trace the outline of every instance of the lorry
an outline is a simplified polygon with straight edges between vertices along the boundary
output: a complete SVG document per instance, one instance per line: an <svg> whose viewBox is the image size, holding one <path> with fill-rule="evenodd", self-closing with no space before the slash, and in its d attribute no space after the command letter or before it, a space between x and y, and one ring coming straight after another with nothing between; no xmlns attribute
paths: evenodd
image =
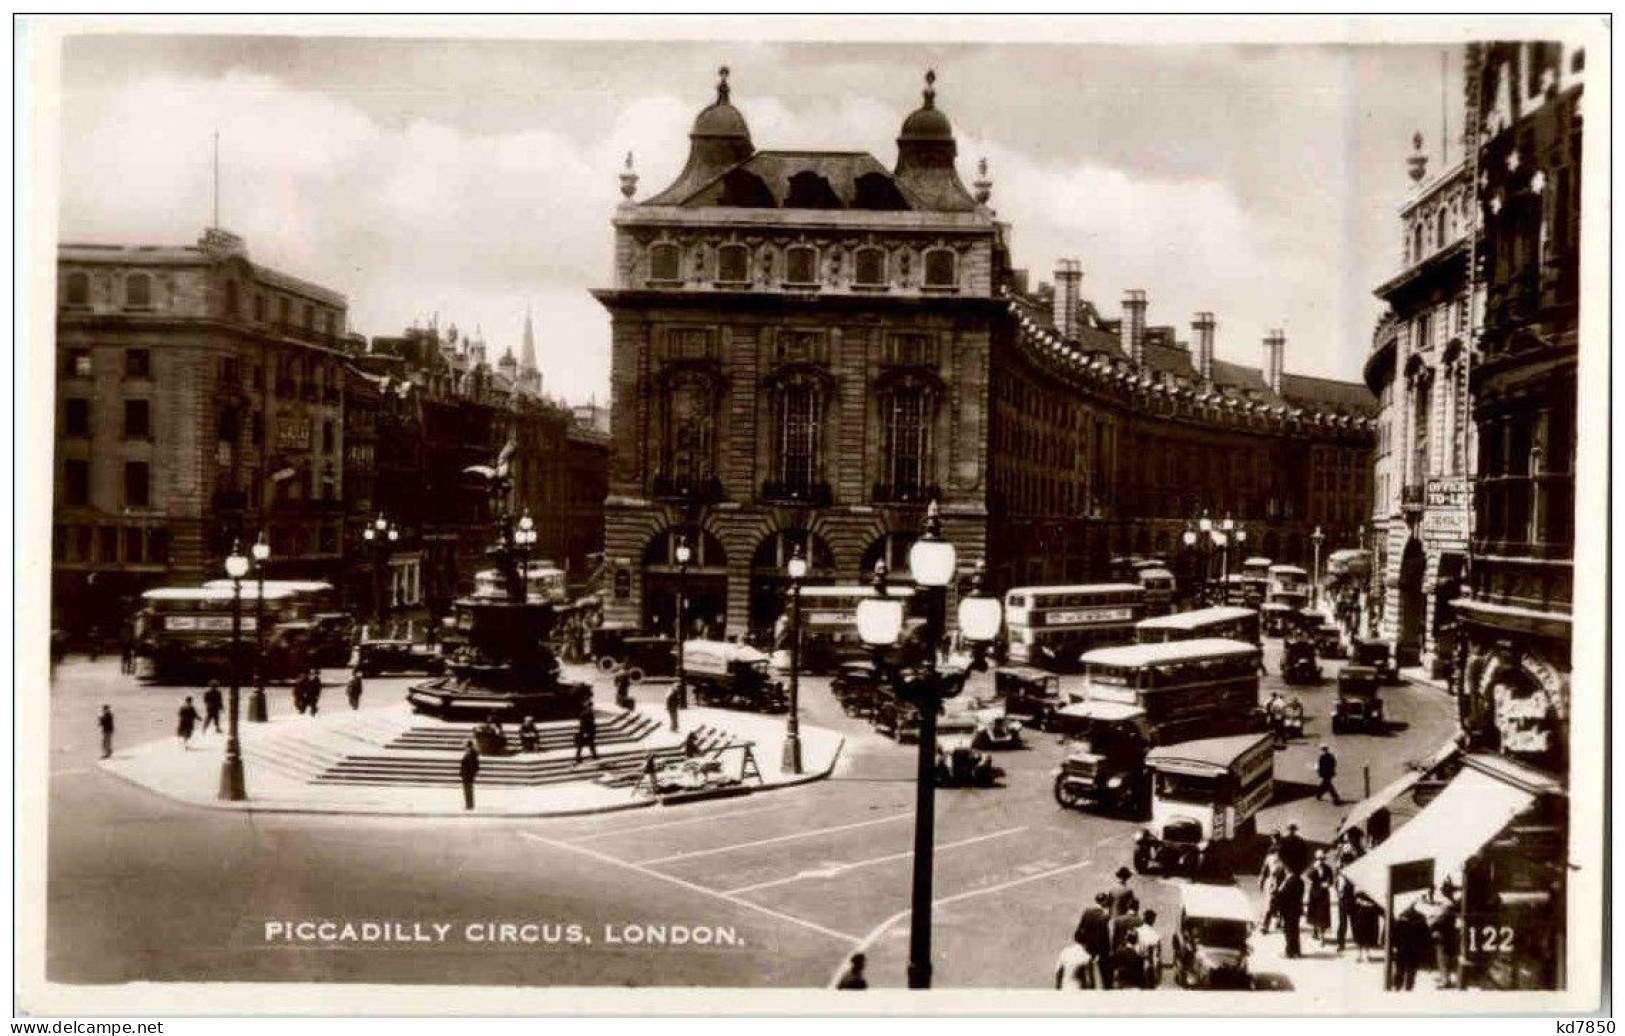
<svg viewBox="0 0 1625 1036"><path fill-rule="evenodd" d="M1137 836L1133 857L1135 869L1142 873L1154 869L1195 877L1220 872L1233 862L1232 848L1256 832L1256 814L1270 802L1273 792L1274 741L1270 734L1250 734L1210 737L1154 748L1146 756L1146 766L1151 776L1151 821Z"/></svg>
<svg viewBox="0 0 1625 1036"><path fill-rule="evenodd" d="M783 684L771 678L768 654L747 645L721 641L697 639L683 642L683 674L698 704L765 712L785 712L790 705Z"/></svg>
<svg viewBox="0 0 1625 1036"><path fill-rule="evenodd" d="M1061 806L1078 809L1090 805L1142 817L1152 800L1146 753L1157 747L1199 737L1259 732L1267 726L1258 704L1258 647L1241 642L1213 638L1103 649L1084 656L1086 674L1082 700L1058 712L1053 725L1072 746L1054 774L1054 796Z"/></svg>

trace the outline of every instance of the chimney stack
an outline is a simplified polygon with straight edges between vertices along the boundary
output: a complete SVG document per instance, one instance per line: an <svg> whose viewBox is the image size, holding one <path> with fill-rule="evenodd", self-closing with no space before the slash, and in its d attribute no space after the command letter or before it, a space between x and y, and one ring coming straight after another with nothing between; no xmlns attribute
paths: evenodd
<svg viewBox="0 0 1625 1036"><path fill-rule="evenodd" d="M1213 313L1202 311L1195 314L1192 322L1195 351L1194 361L1199 375L1203 382L1213 381L1214 336L1216 324Z"/></svg>
<svg viewBox="0 0 1625 1036"><path fill-rule="evenodd" d="M1147 305L1145 292L1140 289L1131 289L1126 292L1122 303L1123 315L1120 326L1120 342L1123 350L1136 365L1142 363L1145 337L1145 320Z"/></svg>
<svg viewBox="0 0 1625 1036"><path fill-rule="evenodd" d="M1072 340L1078 338L1078 317L1081 293L1082 268L1078 259L1060 259L1054 274L1056 282L1053 303L1053 320L1056 331L1065 339Z"/></svg>
<svg viewBox="0 0 1625 1036"><path fill-rule="evenodd" d="M1277 328L1270 331L1264 340L1265 352L1265 361L1264 370L1266 382L1270 391L1279 396L1284 359L1285 336L1282 329Z"/></svg>

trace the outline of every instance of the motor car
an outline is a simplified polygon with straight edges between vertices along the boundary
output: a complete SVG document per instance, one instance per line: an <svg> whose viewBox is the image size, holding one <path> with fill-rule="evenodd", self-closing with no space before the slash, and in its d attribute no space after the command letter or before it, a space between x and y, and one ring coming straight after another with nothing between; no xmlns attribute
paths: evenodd
<svg viewBox="0 0 1625 1036"><path fill-rule="evenodd" d="M987 754L976 747L979 724L973 716L949 714L939 717L937 725L937 745L936 784L943 787L992 787L1002 773Z"/></svg>
<svg viewBox="0 0 1625 1036"><path fill-rule="evenodd" d="M1351 649L1350 658L1352 663L1373 668L1385 683L1394 684L1400 682L1397 663L1390 644L1384 641L1373 638L1353 637L1351 641Z"/></svg>
<svg viewBox="0 0 1625 1036"><path fill-rule="evenodd" d="M401 639L361 641L356 650L356 664L365 677L374 677L386 673L423 673L438 676L446 670L445 658L438 647L423 642Z"/></svg>
<svg viewBox="0 0 1625 1036"><path fill-rule="evenodd" d="M994 678L995 691L1004 702L1005 715L1018 719L1038 730L1045 731L1051 728L1059 711L1069 705L1071 701L1062 693L1059 675L1038 668L1023 666L1010 666L997 669Z"/></svg>
<svg viewBox="0 0 1625 1036"><path fill-rule="evenodd" d="M849 662L843 664L832 679L831 690L845 713L851 717L873 718L881 688L872 662Z"/></svg>
<svg viewBox="0 0 1625 1036"><path fill-rule="evenodd" d="M1285 641L1283 647L1282 676L1287 684L1317 684L1321 679L1321 672L1318 662L1315 644L1306 637L1294 637Z"/></svg>
<svg viewBox="0 0 1625 1036"><path fill-rule="evenodd" d="M1235 886L1200 884L1189 884L1180 887L1180 912L1171 943L1175 983L1181 987L1204 989L1249 989L1252 985L1249 961L1251 935L1254 913L1245 895Z"/></svg>
<svg viewBox="0 0 1625 1036"><path fill-rule="evenodd" d="M1337 697L1331 722L1332 732L1337 733L1358 729L1368 733L1379 733L1386 729L1380 687L1381 680L1377 670L1369 666L1347 665L1338 675Z"/></svg>

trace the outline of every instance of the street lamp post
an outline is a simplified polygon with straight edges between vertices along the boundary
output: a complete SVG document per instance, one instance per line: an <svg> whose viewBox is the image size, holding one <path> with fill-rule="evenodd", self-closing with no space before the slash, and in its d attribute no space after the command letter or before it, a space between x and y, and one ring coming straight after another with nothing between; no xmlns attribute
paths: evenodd
<svg viewBox="0 0 1625 1036"><path fill-rule="evenodd" d="M803 773L801 745L799 734L799 668L801 644L800 621L801 584L807 573L807 562L799 544L794 547L786 566L790 587L791 609L791 659L789 717L781 767L784 773L799 774Z"/></svg>
<svg viewBox="0 0 1625 1036"><path fill-rule="evenodd" d="M375 549L375 581L379 585L375 609L380 629L380 638L387 638L388 634L384 628L392 603L393 587L385 589L385 573L390 554L399 537L399 528L381 512L374 521L363 530L363 539Z"/></svg>
<svg viewBox="0 0 1625 1036"><path fill-rule="evenodd" d="M240 671L241 580L248 572L249 560L240 553L239 544L235 543L225 563L226 574L231 578L233 587L231 619L230 676L226 754L222 768L218 798L227 801L242 801L247 798L243 763L239 737Z"/></svg>
<svg viewBox="0 0 1625 1036"><path fill-rule="evenodd" d="M946 589L955 574L957 558L953 545L941 538L941 524L935 500L927 510L924 532L910 550L910 568L914 581L927 597L927 618L925 632L926 661L924 674L910 682L899 673L898 696L912 699L920 715L916 783L916 822L914 835L909 954L907 981L910 989L931 988L931 917L934 856L934 809L937 715L943 699L959 693L964 677L941 673L936 662L945 632ZM886 594L886 567L882 560L875 568L875 595L859 601L857 623L860 638L871 648L882 649L895 645L902 634L903 602ZM978 593L961 600L959 618L967 639L984 645L997 634L997 620L989 631L987 615L997 615L998 602Z"/></svg>
<svg viewBox="0 0 1625 1036"><path fill-rule="evenodd" d="M1319 563L1321 547L1325 537L1321 527L1317 524L1311 536L1313 547L1313 559L1311 592L1312 596L1312 605L1318 608L1320 593L1320 577Z"/></svg>
<svg viewBox="0 0 1625 1036"><path fill-rule="evenodd" d="M692 550L685 535L679 533L674 550L678 571L676 599L675 640L677 679L677 695L679 708L687 707L686 674L684 653L685 631L685 602L684 595L686 572L692 557Z"/></svg>
<svg viewBox="0 0 1625 1036"><path fill-rule="evenodd" d="M521 550L522 563L521 576L524 595L527 600L529 592L530 564L532 548L538 539L534 521L527 511L523 514L513 535L514 544Z"/></svg>
<svg viewBox="0 0 1625 1036"><path fill-rule="evenodd" d="M268 709L265 688L265 651L264 638L265 616L264 604L265 592L265 569L271 552L263 529L250 551L257 585L257 592L255 608L256 657L255 673L256 684L249 701L248 722L263 723L268 721Z"/></svg>

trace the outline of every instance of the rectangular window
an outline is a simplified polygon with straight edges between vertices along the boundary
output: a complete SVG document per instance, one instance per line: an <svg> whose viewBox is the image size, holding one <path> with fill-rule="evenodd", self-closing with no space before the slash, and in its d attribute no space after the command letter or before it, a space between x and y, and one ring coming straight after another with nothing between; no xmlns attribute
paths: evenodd
<svg viewBox="0 0 1625 1036"><path fill-rule="evenodd" d="M62 377L77 378L90 377L93 371L90 351L86 349L71 349L66 351L63 358Z"/></svg>
<svg viewBox="0 0 1625 1036"><path fill-rule="evenodd" d="M75 526L73 530L73 544L72 559L83 562L90 562L93 558L93 543L94 529L89 526Z"/></svg>
<svg viewBox="0 0 1625 1036"><path fill-rule="evenodd" d="M151 563L167 563L169 559L169 531L165 528L157 528L149 531L147 558Z"/></svg>
<svg viewBox="0 0 1625 1036"><path fill-rule="evenodd" d="M150 351L143 349L130 349L125 351L125 377L135 379L146 379L151 377L150 358Z"/></svg>
<svg viewBox="0 0 1625 1036"><path fill-rule="evenodd" d="M652 247L650 251L650 280L654 281L677 282L680 278L680 249L674 244L660 244Z"/></svg>
<svg viewBox="0 0 1625 1036"><path fill-rule="evenodd" d="M885 285L886 276L886 253L880 248L866 248L857 250L855 264L855 284L872 287Z"/></svg>
<svg viewBox="0 0 1625 1036"><path fill-rule="evenodd" d="M70 438L85 438L89 436L89 422L90 400L82 398L68 398L64 400L63 425L63 436Z"/></svg>
<svg viewBox="0 0 1625 1036"><path fill-rule="evenodd" d="M64 462L63 475L63 500L65 505L72 506L88 505L90 501L90 476L89 461L80 459L69 459Z"/></svg>
<svg viewBox="0 0 1625 1036"><path fill-rule="evenodd" d="M943 288L956 286L955 274L956 256L952 251L945 249L933 249L925 254L925 286Z"/></svg>
<svg viewBox="0 0 1625 1036"><path fill-rule="evenodd" d="M124 465L124 496L125 506L142 508L150 506L150 466L145 462L131 461Z"/></svg>
<svg viewBox="0 0 1625 1036"><path fill-rule="evenodd" d="M322 436L323 452L331 454L336 450L336 433L334 421L328 420L323 422Z"/></svg>
<svg viewBox="0 0 1625 1036"><path fill-rule="evenodd" d="M98 531L98 561L104 563L119 563L119 529L114 526L99 526Z"/></svg>
<svg viewBox="0 0 1625 1036"><path fill-rule="evenodd" d="M913 494L925 485L928 435L925 392L916 390L898 390L883 397L884 412L886 477L892 488L894 497Z"/></svg>
<svg viewBox="0 0 1625 1036"><path fill-rule="evenodd" d="M124 438L129 439L149 439L151 431L150 426L150 405L147 399L127 399L124 403Z"/></svg>
<svg viewBox="0 0 1625 1036"><path fill-rule="evenodd" d="M719 248L718 259L718 282L743 283L749 281L749 250L741 245L730 245Z"/></svg>
<svg viewBox="0 0 1625 1036"><path fill-rule="evenodd" d="M144 540L144 531L138 527L130 527L123 530L123 557L126 564L139 564L144 562L143 550Z"/></svg>
<svg viewBox="0 0 1625 1036"><path fill-rule="evenodd" d="M780 412L780 478L790 492L807 492L819 478L820 433L822 421L822 399L818 389L808 385L795 385L785 389L779 396Z"/></svg>

